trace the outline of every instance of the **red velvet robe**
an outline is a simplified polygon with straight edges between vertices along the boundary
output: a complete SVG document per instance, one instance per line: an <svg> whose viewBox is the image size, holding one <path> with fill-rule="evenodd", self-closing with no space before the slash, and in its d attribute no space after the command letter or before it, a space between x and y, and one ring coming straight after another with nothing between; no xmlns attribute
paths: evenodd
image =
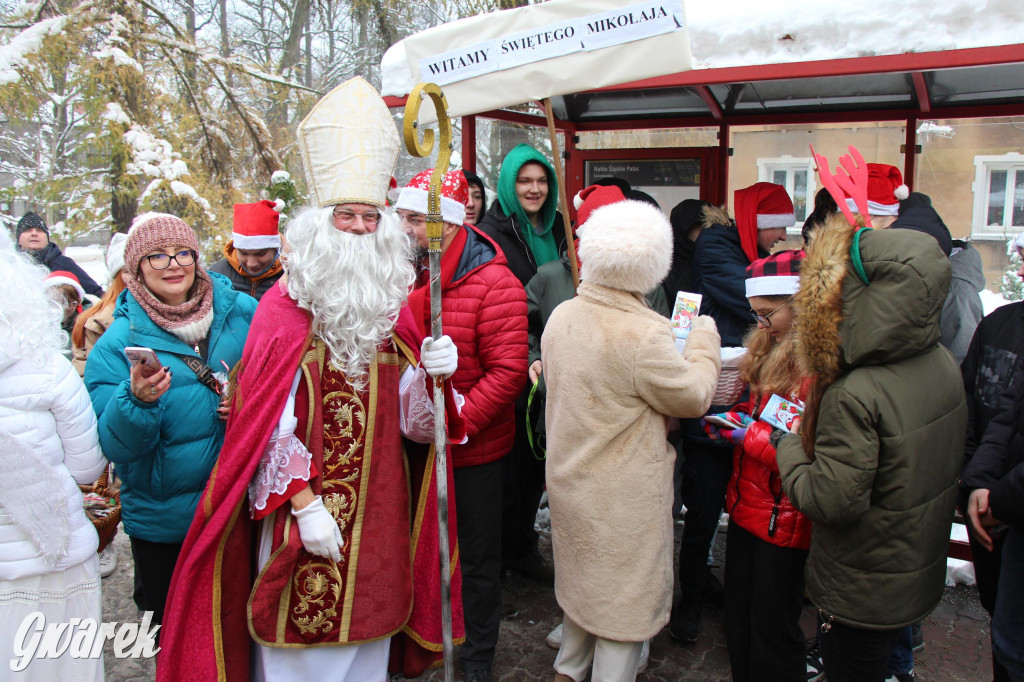
<svg viewBox="0 0 1024 682"><path fill-rule="evenodd" d="M301 362L309 383L300 382L296 413L301 419L296 433L312 452L316 470L344 480L337 461L324 463L323 409L308 409L324 403L315 393L311 404L309 387L322 388L317 352L311 353L310 317L278 286L263 298L254 318L240 366L223 450L200 501L173 576L161 636L156 680L248 680L252 638L272 646L311 646L350 644L398 634L392 642L392 666L413 677L438 658L441 647L440 596L433 448L413 448L406 459L398 431L397 393L400 364L418 360L419 337L405 314L374 366L378 371L367 392L365 422L359 449L363 451L358 494L345 548L346 561L337 566L344 579L329 584L325 591L340 598L342 609L324 605L323 581L303 547L287 505L275 513L275 549L281 550L255 578L255 526L248 513L247 487L285 404L293 378ZM456 530L452 522L450 533L453 621L457 640L462 636L461 575L457 562ZM455 521L454 495L449 497L449 520ZM315 492L320 492L323 475L311 480ZM287 593L291 611L279 605ZM449 411L449 431L456 420ZM351 440L331 446L349 447ZM449 490L454 490L448 466Z"/></svg>

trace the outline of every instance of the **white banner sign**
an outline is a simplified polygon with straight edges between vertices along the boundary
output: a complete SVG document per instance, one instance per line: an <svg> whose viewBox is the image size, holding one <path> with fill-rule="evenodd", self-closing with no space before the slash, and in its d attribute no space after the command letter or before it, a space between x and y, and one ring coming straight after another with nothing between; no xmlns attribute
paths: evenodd
<svg viewBox="0 0 1024 682"><path fill-rule="evenodd" d="M443 86L497 71L510 69L544 60L556 58L582 51L590 51L623 44L686 29L683 17L682 0L665 0L660 2L647 2L568 19L517 32L498 38L475 43L462 48L420 58L418 63L421 79Z"/></svg>
<svg viewBox="0 0 1024 682"><path fill-rule="evenodd" d="M630 6L620 10L612 10L584 20L585 32L583 37L584 49L593 50L622 44L684 29L684 23L676 18L682 16L682 0L674 2L646 3Z"/></svg>
<svg viewBox="0 0 1024 682"><path fill-rule="evenodd" d="M550 0L523 7L473 16L423 31L391 46L382 62L382 95L405 95L419 82L435 82L444 89L451 117L484 112L512 105L685 71L693 67L682 0ZM421 124L434 121L433 109L426 107L420 113Z"/></svg>

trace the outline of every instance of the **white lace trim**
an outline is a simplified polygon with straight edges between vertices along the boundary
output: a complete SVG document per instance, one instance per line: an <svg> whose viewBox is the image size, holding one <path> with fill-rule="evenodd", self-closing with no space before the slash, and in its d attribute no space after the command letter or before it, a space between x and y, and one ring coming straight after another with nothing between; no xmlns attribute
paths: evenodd
<svg viewBox="0 0 1024 682"><path fill-rule="evenodd" d="M61 603L66 601L70 598L83 593L100 591L100 579L98 575L96 577L82 582L70 585L62 590L42 590L22 588L0 591L0 605L19 603L35 604L40 603Z"/></svg>
<svg viewBox="0 0 1024 682"><path fill-rule="evenodd" d="M271 494L283 495L294 480L310 481L312 456L298 438L292 432L287 435L271 440L262 456L254 476L248 487L251 517L258 510L263 511Z"/></svg>

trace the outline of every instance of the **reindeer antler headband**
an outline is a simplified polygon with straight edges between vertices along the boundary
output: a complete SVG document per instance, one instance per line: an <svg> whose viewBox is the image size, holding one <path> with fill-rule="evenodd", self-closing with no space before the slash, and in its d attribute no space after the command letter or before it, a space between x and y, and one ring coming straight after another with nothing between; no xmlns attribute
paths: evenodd
<svg viewBox="0 0 1024 682"><path fill-rule="evenodd" d="M850 154L841 156L839 162L842 168L836 167L836 173L832 174L827 158L814 150L813 145L809 145L817 166L818 173L823 185L829 192L844 215L853 227L859 228L854 235L850 249L853 266L860 279L866 284L870 283L863 265L859 249L861 233L872 228L863 226L847 205L846 196L852 198L860 213L861 220L866 220L870 213L868 201L868 170L866 162L860 152L852 145L848 147Z"/></svg>

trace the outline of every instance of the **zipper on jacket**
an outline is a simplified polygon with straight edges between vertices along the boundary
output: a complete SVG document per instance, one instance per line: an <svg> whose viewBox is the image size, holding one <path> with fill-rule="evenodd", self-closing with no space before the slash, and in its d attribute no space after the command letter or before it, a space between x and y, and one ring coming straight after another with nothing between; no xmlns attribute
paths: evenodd
<svg viewBox="0 0 1024 682"><path fill-rule="evenodd" d="M731 518L741 499L740 484L740 479L742 475L742 466L745 455L745 451L741 445L740 447L740 454L736 464L737 473L735 486L736 496L736 500L729 510L730 518Z"/></svg>
<svg viewBox="0 0 1024 682"><path fill-rule="evenodd" d="M818 613L819 620L821 621L820 630L821 634L826 634L833 628L834 616L826 614L823 610L819 608Z"/></svg>
<svg viewBox="0 0 1024 682"><path fill-rule="evenodd" d="M510 216L510 221L512 225L513 231L517 238L523 246L528 261L534 269L534 275L538 268L538 267L529 247L520 231L516 225L515 215L514 213ZM531 224L530 229L533 229Z"/></svg>

